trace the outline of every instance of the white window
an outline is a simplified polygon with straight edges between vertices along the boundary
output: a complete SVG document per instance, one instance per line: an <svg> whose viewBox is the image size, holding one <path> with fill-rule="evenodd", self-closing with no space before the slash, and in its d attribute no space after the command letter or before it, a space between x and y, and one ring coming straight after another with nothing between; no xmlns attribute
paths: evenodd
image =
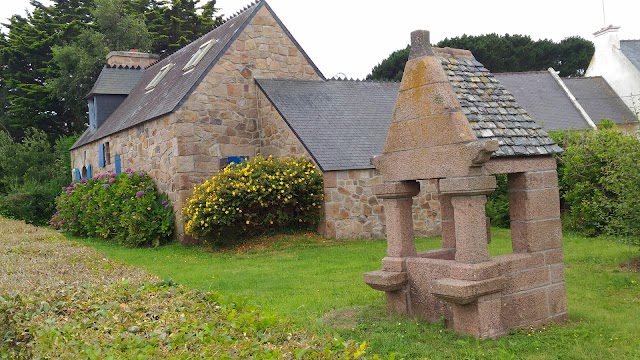
<svg viewBox="0 0 640 360"><path fill-rule="evenodd" d="M195 68L195 67L208 51L217 41L213 39L206 42L199 47L197 51L193 54L188 63L181 69L185 72Z"/></svg>
<svg viewBox="0 0 640 360"><path fill-rule="evenodd" d="M170 63L162 67L158 73L145 88L146 91L149 91L156 87L168 72L173 66L173 65L175 65Z"/></svg>

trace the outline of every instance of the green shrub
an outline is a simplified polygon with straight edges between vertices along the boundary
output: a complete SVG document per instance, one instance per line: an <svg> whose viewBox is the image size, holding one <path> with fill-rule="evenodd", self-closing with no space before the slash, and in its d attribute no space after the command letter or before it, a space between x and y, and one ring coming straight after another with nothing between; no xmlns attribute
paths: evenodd
<svg viewBox="0 0 640 360"><path fill-rule="evenodd" d="M303 229L308 229L317 225L320 217L321 202L323 197L323 185L322 176L315 170L315 166L304 158L265 158L258 156L251 160L237 165L230 165L199 186L194 186L193 196L187 201L183 211L185 222L185 232L199 239L218 245L231 245L249 236L275 231Z"/></svg>
<svg viewBox="0 0 640 360"><path fill-rule="evenodd" d="M156 246L168 240L173 232L173 212L168 199L166 195L158 193L151 178L143 172L135 172L127 168L125 172L118 175L114 173L96 175L88 181L72 182L56 200L56 212L50 222L52 226L79 236L96 237L108 239L114 239L119 243L132 246L149 245Z"/></svg>
<svg viewBox="0 0 640 360"><path fill-rule="evenodd" d="M640 141L634 137L621 133L610 126L606 126L600 130L596 131L568 132L557 136L566 152L559 158L559 168L560 184L564 205L568 210L566 225L587 235L594 236L601 234L636 237L640 234L640 180Z"/></svg>
<svg viewBox="0 0 640 360"><path fill-rule="evenodd" d="M496 174L497 186L495 191L489 195L487 199L486 210L487 215L491 220L491 225L504 228L510 228L509 202L508 197L508 193L507 174Z"/></svg>
<svg viewBox="0 0 640 360"><path fill-rule="evenodd" d="M14 142L7 132L0 131L0 213L4 216L25 221L29 223L40 225L46 224L53 213L55 196L60 193L60 189L68 183L70 176L70 157L68 149L76 139L72 137L61 137L51 146L45 133L37 130L27 130L26 136L22 142Z"/></svg>

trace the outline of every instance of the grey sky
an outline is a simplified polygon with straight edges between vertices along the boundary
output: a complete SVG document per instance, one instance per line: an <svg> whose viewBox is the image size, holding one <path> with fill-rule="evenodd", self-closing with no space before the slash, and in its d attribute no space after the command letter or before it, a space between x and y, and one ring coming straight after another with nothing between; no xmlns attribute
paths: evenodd
<svg viewBox="0 0 640 360"><path fill-rule="evenodd" d="M476 0L439 1L419 0L324 0L320 1L298 0L266 0L322 72L327 78L343 72L347 77L364 78L373 67L393 51L405 47L409 41L409 32L418 29L430 30L433 44L447 37L459 36L463 34L476 35L489 33L530 35L534 39L549 38L557 42L569 36L578 35L593 41L592 33L605 25L602 0L545 0L529 1L497 0L480 2ZM620 39L640 39L640 1L630 0L604 0L606 23L621 26ZM15 13L24 13L28 0L3 0L0 6L0 19L5 19ZM248 0L218 0L217 4L221 14L230 15L249 4Z"/></svg>

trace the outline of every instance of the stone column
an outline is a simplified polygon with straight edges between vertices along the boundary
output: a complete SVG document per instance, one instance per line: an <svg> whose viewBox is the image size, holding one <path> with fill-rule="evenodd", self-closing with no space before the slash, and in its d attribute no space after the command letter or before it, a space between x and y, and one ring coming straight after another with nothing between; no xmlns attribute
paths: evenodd
<svg viewBox="0 0 640 360"><path fill-rule="evenodd" d="M490 257L487 246L486 215L485 209L486 199L486 195L477 195L473 196L453 196L451 200L454 212L456 247L455 261L472 264L489 261Z"/></svg>
<svg viewBox="0 0 640 360"><path fill-rule="evenodd" d="M455 248L456 244L455 235L455 227L454 214L453 207L451 203L451 196L443 194L442 193L439 197L441 212L441 224L442 248Z"/></svg>
<svg viewBox="0 0 640 360"><path fill-rule="evenodd" d="M404 181L400 182L386 183L374 187L374 191L378 197L384 199L383 203L386 222L387 246L387 257L399 257L416 256L417 252L415 246L413 227L412 206L413 202L412 198L419 193L420 187L418 181Z"/></svg>
<svg viewBox="0 0 640 360"><path fill-rule="evenodd" d="M496 180L494 176L474 176L472 177L457 177L441 179L439 185L440 191L445 199L449 196L453 213L456 255L455 253L455 261L472 264L491 260L487 246L486 214L485 209L486 195L494 190L496 186ZM447 211L443 207L443 213ZM448 238L447 243L452 241Z"/></svg>

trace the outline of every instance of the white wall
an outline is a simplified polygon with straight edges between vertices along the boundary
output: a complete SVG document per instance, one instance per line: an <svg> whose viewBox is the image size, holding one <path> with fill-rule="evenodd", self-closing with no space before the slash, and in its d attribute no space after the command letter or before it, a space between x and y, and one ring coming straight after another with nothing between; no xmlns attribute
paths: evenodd
<svg viewBox="0 0 640 360"><path fill-rule="evenodd" d="M624 55L620 50L620 42L618 36L618 27L609 26L608 28L599 31L594 34L595 53L587 70L584 76L600 76L604 77L614 90L635 114L640 113L640 72Z"/></svg>

